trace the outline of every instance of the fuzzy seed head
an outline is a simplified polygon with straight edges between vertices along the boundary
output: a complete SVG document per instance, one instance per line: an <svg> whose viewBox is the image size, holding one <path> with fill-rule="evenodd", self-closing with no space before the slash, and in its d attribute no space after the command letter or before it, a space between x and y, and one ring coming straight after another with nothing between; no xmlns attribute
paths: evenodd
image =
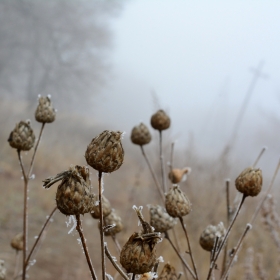
<svg viewBox="0 0 280 280"><path fill-rule="evenodd" d="M11 241L11 247L18 251L24 250L23 249L23 233L20 233L15 236L14 237Z"/></svg>
<svg viewBox="0 0 280 280"><path fill-rule="evenodd" d="M236 178L235 183L237 190L247 196L257 196L260 192L262 188L262 171L259 169L255 169L251 167L247 167L249 168L244 169L240 175Z"/></svg>
<svg viewBox="0 0 280 280"><path fill-rule="evenodd" d="M180 189L178 185L174 185L169 191L166 195L165 205L167 213L171 216L174 217L182 217L190 213L191 211L191 204L188 198L184 192Z"/></svg>
<svg viewBox="0 0 280 280"><path fill-rule="evenodd" d="M170 126L171 121L169 116L166 114L164 110L158 110L153 116L152 114L151 121L151 126L155 129L160 131L168 129Z"/></svg>
<svg viewBox="0 0 280 280"><path fill-rule="evenodd" d="M149 205L150 215L150 225L154 228L156 232L160 232L163 233L170 229L174 227L177 222L176 220L167 213L165 208L159 205Z"/></svg>
<svg viewBox="0 0 280 280"><path fill-rule="evenodd" d="M49 96L45 97L39 97L39 103L36 109L35 114L35 118L38 122L43 123L52 123L55 119L56 115L56 111L55 110L52 106L51 100Z"/></svg>
<svg viewBox="0 0 280 280"><path fill-rule="evenodd" d="M152 138L147 126L145 124L141 123L137 126L136 126L132 129L131 136L131 140L134 144L142 146L143 145L147 144L151 141L151 137Z"/></svg>
<svg viewBox="0 0 280 280"><path fill-rule="evenodd" d="M163 268L159 277L158 280L177 280L178 278L178 276L177 276L175 268L168 263L166 263Z"/></svg>
<svg viewBox="0 0 280 280"><path fill-rule="evenodd" d="M116 131L117 132L105 130L107 131L102 132L99 136L95 137L88 146L85 155L86 160L89 165L93 168L101 172L110 173L120 168L123 162L124 158L124 152L121 141L122 132Z"/></svg>
<svg viewBox="0 0 280 280"><path fill-rule="evenodd" d="M206 227L206 228L201 234L199 242L201 246L204 250L209 251L211 252L213 248L215 243L216 237L219 237L218 245L220 244L224 236L225 236L226 230L222 222L221 222L216 226L210 225Z"/></svg>
<svg viewBox="0 0 280 280"><path fill-rule="evenodd" d="M103 218L107 217L111 212L112 210L110 202L103 194L102 197L102 204L103 214ZM92 209L91 216L95 219L100 219L100 214L99 201L99 197L97 196L95 196L94 203L94 205Z"/></svg>
<svg viewBox="0 0 280 280"><path fill-rule="evenodd" d="M20 123L16 124L15 128L10 134L8 141L11 147L23 151L28 151L33 147L35 140L35 135L30 125L30 121L20 121Z"/></svg>

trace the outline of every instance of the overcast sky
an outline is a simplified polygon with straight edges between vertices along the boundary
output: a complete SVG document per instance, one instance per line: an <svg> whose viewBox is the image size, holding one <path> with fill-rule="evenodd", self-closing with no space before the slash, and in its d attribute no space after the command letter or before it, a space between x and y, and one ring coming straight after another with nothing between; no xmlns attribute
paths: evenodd
<svg viewBox="0 0 280 280"><path fill-rule="evenodd" d="M108 112L112 126L126 130L129 136L132 127L142 121L149 124L150 116L155 110L152 96L152 92L156 93L162 108L167 110L171 117L174 137L179 142L184 142L189 132L193 132L197 138L197 143L207 150L211 149L215 143L222 145L228 140L241 105L253 77L253 73L250 69L258 66L260 61L264 61L263 71L269 78L259 79L244 117L242 127L253 138L257 130L268 130L269 114L280 117L280 1L207 1L135 0L126 2L120 16L112 21L112 28L114 36L114 48L112 54L113 73L110 84L96 100L100 105L95 114L99 116ZM254 140L258 146L261 141Z"/></svg>

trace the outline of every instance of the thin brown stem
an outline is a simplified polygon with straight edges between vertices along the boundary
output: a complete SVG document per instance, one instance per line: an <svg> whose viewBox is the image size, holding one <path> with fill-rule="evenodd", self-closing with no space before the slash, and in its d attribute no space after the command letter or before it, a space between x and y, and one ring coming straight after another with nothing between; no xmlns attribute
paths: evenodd
<svg viewBox="0 0 280 280"><path fill-rule="evenodd" d="M102 273L102 279L105 280L106 280L106 275L105 256L105 252L104 239L104 235L103 226L104 228L103 212L102 193L102 171L99 171L98 174L99 192L99 203L100 221L100 231L101 249L101 255Z"/></svg>
<svg viewBox="0 0 280 280"><path fill-rule="evenodd" d="M221 276L221 280L225 280L226 279L230 269L233 261L240 248L241 245L247 233L252 227L250 224L247 224L246 228L240 239L232 256L231 257L230 261L222 277Z"/></svg>
<svg viewBox="0 0 280 280"><path fill-rule="evenodd" d="M153 170L151 165L148 159L144 150L143 146L141 145L140 147L143 155L145 159L150 171L153 178L155 184L160 195L163 202L163 203L165 202L165 198L164 194L156 177L154 170Z"/></svg>
<svg viewBox="0 0 280 280"><path fill-rule="evenodd" d="M262 156L264 152L265 152L267 148L265 147L263 147L261 151L255 161L253 165L253 169L255 167Z"/></svg>
<svg viewBox="0 0 280 280"><path fill-rule="evenodd" d="M88 249L86 245L86 241L84 236L83 234L82 225L80 217L80 214L76 215L76 220L77 222L76 229L78 232L80 236L82 244L87 261L89 268L91 273L92 279L97 280L97 279L91 260L89 254Z"/></svg>
<svg viewBox="0 0 280 280"><path fill-rule="evenodd" d="M194 271L196 278L194 279L199 279L198 276L198 274L195 262L194 261L193 254L192 252L190 243L187 231L183 221L183 218L181 217L179 217L179 219L181 223L183 230L185 234L188 246L188 249L191 260L194 270Z"/></svg>
<svg viewBox="0 0 280 280"><path fill-rule="evenodd" d="M180 259L185 268L188 270L193 278L196 279L196 275L195 274L186 261L181 255L171 240L168 233L166 231L165 233L165 237L169 242L172 247L177 255Z"/></svg>
<svg viewBox="0 0 280 280"><path fill-rule="evenodd" d="M120 244L119 243L115 235L111 235L112 238L114 243L115 243L118 253L120 254L121 250ZM106 248L104 249L106 250ZM106 253L106 251L104 252Z"/></svg>
<svg viewBox="0 0 280 280"><path fill-rule="evenodd" d="M132 279L130 280L135 280L136 273L135 275L133 272Z"/></svg>
<svg viewBox="0 0 280 280"><path fill-rule="evenodd" d="M269 194L270 193L273 186L274 182L279 170L280 166L280 160L279 160L273 176L269 186L264 196L260 202L259 203L251 219L251 222L249 223L253 224L255 221L257 216L261 209Z"/></svg>
<svg viewBox="0 0 280 280"><path fill-rule="evenodd" d="M163 159L162 142L162 132L160 129L159 134L160 135L159 138L160 154L161 169L162 181L162 186L163 192L166 192L167 191L166 187L165 178L164 166Z"/></svg>
<svg viewBox="0 0 280 280"><path fill-rule="evenodd" d="M46 228L46 227L49 223L54 214L57 209L57 205L52 211L51 213L45 222L35 242L32 247L32 249L31 249L29 254L25 262L25 266L28 266L30 259L40 239L43 233Z"/></svg>
<svg viewBox="0 0 280 280"><path fill-rule="evenodd" d="M210 266L209 272L207 278L207 280L209 280L211 276L213 270L215 266L217 260L227 240L233 225L236 220L237 217L244 202L247 196L244 194L239 205L235 215L226 233L220 246L219 247L218 251L213 261Z"/></svg>
<svg viewBox="0 0 280 280"><path fill-rule="evenodd" d="M105 245L105 251L106 255L111 262L112 264L115 268L125 280L129 280L129 277L127 275L117 263L110 253L106 244Z"/></svg>
<svg viewBox="0 0 280 280"><path fill-rule="evenodd" d="M173 162L174 158L173 154L174 156L174 147L175 143L173 141L171 144L171 148L170 161L169 168L170 166L170 171L172 171L173 167Z"/></svg>

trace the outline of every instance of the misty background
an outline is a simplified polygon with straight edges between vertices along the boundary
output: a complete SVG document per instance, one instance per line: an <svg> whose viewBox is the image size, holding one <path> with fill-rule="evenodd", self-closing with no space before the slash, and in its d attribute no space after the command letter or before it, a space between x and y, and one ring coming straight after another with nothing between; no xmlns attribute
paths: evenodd
<svg viewBox="0 0 280 280"><path fill-rule="evenodd" d="M22 118L29 118L30 107L34 107L37 96L51 94L59 116L70 114L79 117L88 125L97 125L101 128L122 130L126 132L126 141L129 141L130 130L141 121L149 125L150 116L159 108L166 110L172 119L172 129L169 136L179 149L185 149L190 144L202 158L218 158L232 139L231 156L234 160L244 159L244 165L251 163L264 145L269 148L262 164L275 166L279 156L280 92L279 20L280 3L276 1L195 1L95 1L66 1L0 0L0 88L1 106L7 106L6 99L22 105L26 113ZM254 87L242 113L240 113L249 88L255 78ZM256 68L262 73L255 77ZM12 123L18 121L10 117Z"/></svg>

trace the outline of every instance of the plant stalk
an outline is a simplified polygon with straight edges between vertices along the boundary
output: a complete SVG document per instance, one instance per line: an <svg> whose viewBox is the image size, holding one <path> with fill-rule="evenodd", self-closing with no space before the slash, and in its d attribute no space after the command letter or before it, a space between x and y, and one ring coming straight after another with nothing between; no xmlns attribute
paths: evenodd
<svg viewBox="0 0 280 280"><path fill-rule="evenodd" d="M166 192L167 191L166 187L165 176L164 167L163 158L162 143L162 132L160 129L159 134L160 135L159 138L160 154L161 170L162 180L162 184L163 192Z"/></svg>

